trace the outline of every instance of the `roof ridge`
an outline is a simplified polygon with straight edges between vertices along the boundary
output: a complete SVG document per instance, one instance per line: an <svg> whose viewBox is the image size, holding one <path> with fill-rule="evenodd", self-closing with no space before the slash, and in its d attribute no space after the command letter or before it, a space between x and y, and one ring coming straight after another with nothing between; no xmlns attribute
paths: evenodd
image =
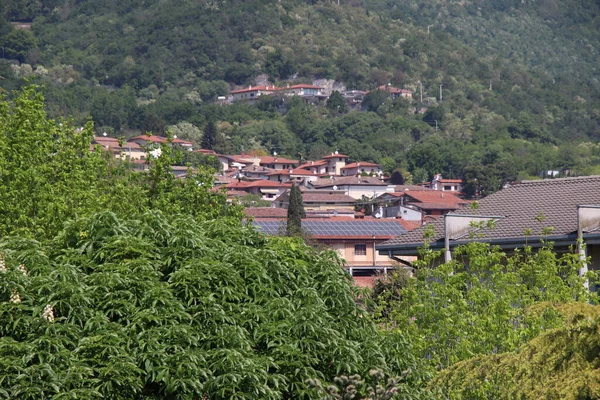
<svg viewBox="0 0 600 400"><path fill-rule="evenodd" d="M521 185L548 184L566 182L564 181L576 181L594 179L600 179L600 175L591 175L589 176L570 177L560 178L545 179L529 180L525 180L518 182L514 182L514 186Z"/></svg>

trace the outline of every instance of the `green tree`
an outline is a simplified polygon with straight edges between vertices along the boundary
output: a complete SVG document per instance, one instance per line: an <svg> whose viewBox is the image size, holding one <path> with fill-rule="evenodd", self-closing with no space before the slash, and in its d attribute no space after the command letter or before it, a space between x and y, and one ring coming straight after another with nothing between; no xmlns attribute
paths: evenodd
<svg viewBox="0 0 600 400"><path fill-rule="evenodd" d="M213 120L209 120L206 125L204 129L204 134L202 138L201 146L205 149L212 150L216 143L217 131L216 124Z"/></svg>
<svg viewBox="0 0 600 400"><path fill-rule="evenodd" d="M557 255L550 245L534 252L530 247L510 257L499 250L484 243L472 242L454 251L455 261L434 267L440 253L424 247L420 260L414 264L416 269L414 280L398 275L399 285L392 279L387 290L379 287L374 296L376 306L373 310L382 323L399 330L404 341L408 342L416 358L423 361L419 368L432 373L477 355L494 354L515 350L531 339L539 335L543 330L561 326L563 320L558 313L552 311L537 313L530 312L531 308L545 302L563 303L596 301L596 294L588 292L584 286L585 277L579 277L578 272L581 261L576 254ZM471 234L476 235L479 227L475 225ZM595 272L587 277L595 280Z"/></svg>
<svg viewBox="0 0 600 400"><path fill-rule="evenodd" d="M333 91L329 97L326 103L326 107L334 112L339 114L343 114L347 112L347 106L343 97L339 91Z"/></svg>
<svg viewBox="0 0 600 400"><path fill-rule="evenodd" d="M354 301L350 281L334 251L316 252L296 238L265 238L250 227L243 227L237 219L225 218L197 222L185 215L179 216L153 211L132 220L119 219L109 211L65 223L63 231L45 246L36 241L16 237L0 239L0 357L1 393L7 397L23 399L83 397L93 399L153 398L158 399L207 397L213 399L250 398L273 399L310 397L308 379L319 379L329 383L339 374L367 374L371 368L385 364L375 326Z"/></svg>
<svg viewBox="0 0 600 400"><path fill-rule="evenodd" d="M22 63L26 62L29 52L37 47L37 41L33 33L28 30L19 29L15 29L8 32L4 38L4 43L3 45L5 53L5 57L9 59L15 59Z"/></svg>
<svg viewBox="0 0 600 400"><path fill-rule="evenodd" d="M293 183L290 190L289 201L287 212L287 226L286 231L289 236L295 236L301 234L302 230L302 218L306 217L302 198L302 194L299 188Z"/></svg>

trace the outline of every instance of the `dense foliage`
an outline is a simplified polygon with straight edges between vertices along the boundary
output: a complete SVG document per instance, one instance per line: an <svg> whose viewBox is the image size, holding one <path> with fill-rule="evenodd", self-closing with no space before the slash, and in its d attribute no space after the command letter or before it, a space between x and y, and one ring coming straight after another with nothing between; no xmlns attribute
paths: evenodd
<svg viewBox="0 0 600 400"><path fill-rule="evenodd" d="M424 249L423 259L416 263L415 279L396 272L389 278L382 280L374 289L372 311L390 334L400 335L409 345L408 353L412 353L419 362L418 368L424 376L430 376L463 360L468 360L477 355L492 355L516 350L546 329L563 326L565 318L551 307L541 305L551 303L564 303L581 304L596 300L596 295L587 291L584 286L585 277L578 276L580 261L575 254L556 255L550 246L535 252L530 249L510 256L486 244L472 243L454 252L457 260L434 267L440 253ZM429 388L437 390L437 383ZM469 384L465 378L460 384ZM590 274L588 278L594 279L595 274Z"/></svg>
<svg viewBox="0 0 600 400"><path fill-rule="evenodd" d="M225 196L213 190L210 171L189 172L185 179L176 179L171 172L172 162L179 157L175 148L165 144L159 157L150 159L150 170L138 173L99 148L91 149L91 126L77 130L66 121L58 122L46 118L41 97L31 86L15 96L16 100L1 102L0 166L2 213L0 251L0 398L38 399L42 398L175 399L249 399L313 398L316 390L308 381L332 382L336 374L366 374L375 366L386 375L399 371L381 341L375 325L355 301L351 281L334 251L316 251L296 238L267 238L242 223L238 207L226 205Z"/></svg>
<svg viewBox="0 0 600 400"><path fill-rule="evenodd" d="M598 349L600 337L598 307L582 304L573 304L559 305L541 304L540 306L561 313L566 320L565 326L547 331L530 341L517 351L477 357L456 364L436 377L433 384L445 391L449 399L512 399L517 398L544 399L557 398L568 400L600 398Z"/></svg>
<svg viewBox="0 0 600 400"><path fill-rule="evenodd" d="M379 347L375 327L354 302L350 281L333 252L316 252L295 239L266 240L253 230L224 219L199 223L188 217L169 218L158 212L146 213L136 220L119 220L113 213L106 212L68 223L64 231L47 245L19 238L5 238L0 243L0 253L5 259L0 275L0 397L25 399L58 398L161 398L196 399L205 396L214 399L248 399L311 398L306 382L309 378L330 381L339 373L365 373L372 366L386 367L384 357Z"/></svg>
<svg viewBox="0 0 600 400"><path fill-rule="evenodd" d="M199 220L210 219L220 216L239 216L239 210L225 204L223 193L211 190L213 178L209 170L201 169L196 173L190 172L188 180L175 179L170 170L181 153L167 145L163 145L161 157L149 158L151 167L148 173L135 173L127 163L120 163L100 150L90 151L93 134L91 123L82 128L74 128L71 121L49 119L44 110L44 99L35 87L28 87L16 94L14 101L0 100L0 204L0 235L17 234L31 236L39 239L53 237L67 220L80 216L87 216L102 209L110 209L118 215L130 217L142 214L151 209L160 210L173 214L185 213ZM200 209L197 204L208 204Z"/></svg>

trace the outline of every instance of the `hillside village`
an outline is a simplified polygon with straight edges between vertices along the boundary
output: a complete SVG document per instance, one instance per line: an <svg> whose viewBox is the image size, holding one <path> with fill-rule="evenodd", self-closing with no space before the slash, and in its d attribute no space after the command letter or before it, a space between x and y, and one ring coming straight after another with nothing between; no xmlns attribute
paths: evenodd
<svg viewBox="0 0 600 400"><path fill-rule="evenodd" d="M167 143L186 152L191 152L213 157L219 161L222 170L214 174L215 190L223 190L229 202L242 202L246 199L251 199L245 211L258 229L267 234L278 234L284 232L291 185L296 185L300 188L307 216L302 227L312 239L337 251L346 262L346 268L359 284L370 285L373 275L384 273L395 263L388 257L377 253L375 246L453 211L464 207L471 202L461 198L462 181L454 179L444 179L439 173L432 181L413 185L399 185L391 183L378 164L362 161L351 161L349 157L336 151L317 160L305 160L291 159L277 155L261 156L246 154L224 155L205 149L195 149L192 142L176 138L169 138L153 135L141 135L125 141L106 136L95 136L93 144L112 154L118 159L129 161L135 170L144 171L149 167L148 158L160 156L160 144ZM188 170L188 166L173 166L173 174L184 179ZM255 207L256 203L260 203L264 207Z"/></svg>
<svg viewBox="0 0 600 400"><path fill-rule="evenodd" d="M251 101L258 100L260 96L278 96L282 97L299 96L308 102L315 103L325 102L336 90L311 84L301 84L289 85L282 87L271 85L250 86L231 91L228 97L222 97L218 100L223 103L231 103L235 101ZM343 97L344 101L349 109L355 109L360 108L365 97L370 91L352 90L346 90L344 86L343 90L337 91ZM390 84L378 86L375 90L387 92L391 100L400 99L412 99L413 95L413 91L408 89L398 88Z"/></svg>

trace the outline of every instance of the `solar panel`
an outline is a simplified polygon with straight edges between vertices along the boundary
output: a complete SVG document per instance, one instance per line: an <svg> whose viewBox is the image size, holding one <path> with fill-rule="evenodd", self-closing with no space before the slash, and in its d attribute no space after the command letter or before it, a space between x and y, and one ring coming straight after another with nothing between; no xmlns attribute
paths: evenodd
<svg viewBox="0 0 600 400"><path fill-rule="evenodd" d="M309 219L302 222L302 226L304 230L315 235L326 236L369 236L373 235L378 236L397 236L407 231L395 220L368 221L361 220L347 221L313 221ZM286 221L265 221L255 220L252 224L265 234L274 235L281 233L286 228Z"/></svg>

